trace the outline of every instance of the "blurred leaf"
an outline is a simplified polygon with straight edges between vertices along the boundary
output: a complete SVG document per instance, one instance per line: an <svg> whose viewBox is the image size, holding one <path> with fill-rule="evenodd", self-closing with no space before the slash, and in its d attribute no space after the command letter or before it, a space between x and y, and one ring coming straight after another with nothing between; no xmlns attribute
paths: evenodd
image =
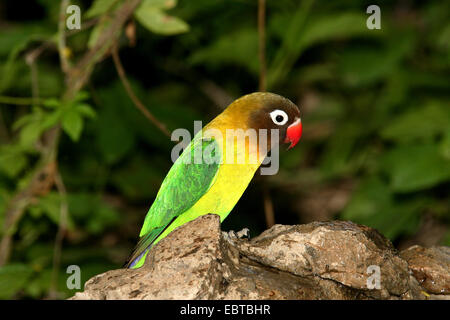
<svg viewBox="0 0 450 320"><path fill-rule="evenodd" d="M282 30L283 43L277 53L273 62L268 69L268 86L273 86L283 79L290 70L295 62L304 50L317 44L327 41L350 38L363 35L370 35L369 31L366 26L366 21L367 17L363 14L354 12L336 13L320 16L309 16L308 13L313 1L304 1L290 20L290 24L286 31Z"/></svg>
<svg viewBox="0 0 450 320"><path fill-rule="evenodd" d="M36 215L42 213L46 215L54 224L58 225L60 221L61 213L61 198L59 194L55 192L51 192L46 195L40 198L38 203L30 207L30 211L34 211L33 214ZM70 215L67 218L67 225L69 229L72 229L74 225Z"/></svg>
<svg viewBox="0 0 450 320"><path fill-rule="evenodd" d="M161 10L162 1L144 0L135 12L134 14L138 22L152 32L165 35L173 35L186 32L189 30L189 26L183 21L179 18L167 15L163 10Z"/></svg>
<svg viewBox="0 0 450 320"><path fill-rule="evenodd" d="M21 129L20 134L20 141L21 145L25 147L29 147L39 138L43 131L42 125L41 124L39 120L30 122Z"/></svg>
<svg viewBox="0 0 450 320"><path fill-rule="evenodd" d="M77 93L73 100L73 103L76 103L81 102L87 100L90 96L88 92L83 90L78 92Z"/></svg>
<svg viewBox="0 0 450 320"><path fill-rule="evenodd" d="M450 24L447 24L445 28L443 28L441 33L439 36L438 41L438 45L442 47L443 49L447 49L447 51L450 47Z"/></svg>
<svg viewBox="0 0 450 320"><path fill-rule="evenodd" d="M42 131L47 130L53 127L60 121L62 114L63 114L62 109L56 109L55 111L48 113L43 114L43 119L41 124L42 130Z"/></svg>
<svg viewBox="0 0 450 320"><path fill-rule="evenodd" d="M112 164L120 160L131 150L135 143L133 132L126 127L120 114L115 113L111 108L107 108L99 111L99 123L97 141L99 149L107 163Z"/></svg>
<svg viewBox="0 0 450 320"><path fill-rule="evenodd" d="M110 206L103 202L99 202L97 209L96 214L91 217L88 222L86 226L88 231L94 234L97 234L105 230L105 228L116 225L120 222L120 213Z"/></svg>
<svg viewBox="0 0 450 320"><path fill-rule="evenodd" d="M99 107L98 115L99 131L96 138L101 152L108 162L112 164L122 159L132 149L135 144L137 139L141 139L153 147L163 148L167 152L174 144L151 123L142 114L135 106L125 91L120 81L116 81L111 85L98 91L98 96L101 103ZM199 114L195 112L195 109L180 105L173 105L164 100L154 99L145 100L141 97L146 97L145 90L131 79L130 82L136 95L143 99L143 103L147 106L157 119L164 122L169 129L173 128L191 126L194 119L199 119Z"/></svg>
<svg viewBox="0 0 450 320"><path fill-rule="evenodd" d="M325 150L322 154L321 163L321 168L323 176L330 176L343 174L355 169L352 162L350 161L350 157L358 138L359 140L362 129L357 123L347 122L343 122L336 130L325 146Z"/></svg>
<svg viewBox="0 0 450 320"><path fill-rule="evenodd" d="M0 299L10 299L20 290L25 287L27 283L33 272L27 265L23 264L12 264L0 267Z"/></svg>
<svg viewBox="0 0 450 320"><path fill-rule="evenodd" d="M440 152L443 157L450 161L450 128L448 128L440 145Z"/></svg>
<svg viewBox="0 0 450 320"><path fill-rule="evenodd" d="M72 141L76 142L80 139L81 133L83 129L83 119L79 112L75 109L71 109L69 110L63 114L62 123L62 127L67 134L69 135L72 140Z"/></svg>
<svg viewBox="0 0 450 320"><path fill-rule="evenodd" d="M0 171L6 174L8 177L13 178L17 176L28 164L28 159L21 148L16 145L5 145L0 147Z"/></svg>
<svg viewBox="0 0 450 320"><path fill-rule="evenodd" d="M363 48L353 47L342 54L338 65L338 70L342 73L342 77L345 82L352 86L361 85L367 85L379 80L391 74L398 72L397 67L406 54L410 53L414 44L414 38L410 36L404 35L400 39L386 48L369 47Z"/></svg>
<svg viewBox="0 0 450 320"><path fill-rule="evenodd" d="M84 193L73 193L69 195L69 206L71 215L78 225L82 227L87 232L96 234L101 232L106 228L117 224L120 220L120 213L107 203L98 196L100 195Z"/></svg>
<svg viewBox="0 0 450 320"><path fill-rule="evenodd" d="M49 99L45 99L42 104L47 107L52 109L59 108L61 105L61 101L59 99L53 98L47 98Z"/></svg>
<svg viewBox="0 0 450 320"><path fill-rule="evenodd" d="M425 139L429 140L439 134L443 133L446 129L450 127L450 104L435 102L430 102L422 106L418 106L409 110L405 113L395 118L381 131L381 135L383 138L400 142L406 142L418 139Z"/></svg>
<svg viewBox="0 0 450 320"><path fill-rule="evenodd" d="M63 113L62 108L51 109L51 111L47 111L41 108L37 107L32 110L32 112L25 115L16 121L13 126L14 130L21 129L19 133L19 137L20 145L24 148L30 148L39 138L43 132L51 128L57 124L60 120ZM57 103L55 99L50 102L47 102L47 105L53 105Z"/></svg>
<svg viewBox="0 0 450 320"><path fill-rule="evenodd" d="M75 107L75 111L84 116L88 118L94 118L96 117L96 113L92 107L90 105L86 104L77 104Z"/></svg>
<svg viewBox="0 0 450 320"><path fill-rule="evenodd" d="M354 193L350 202L344 212L342 216L345 219L356 221L355 219L361 221L370 219L373 216L377 214L387 214L382 212L383 209L389 207L392 201L392 195L389 191L389 188L377 177L371 177L361 183L358 188Z"/></svg>
<svg viewBox="0 0 450 320"><path fill-rule="evenodd" d="M112 19L108 17L102 17L102 18L95 26L92 30L88 41L88 47L92 49L97 42L97 41L100 35L111 25Z"/></svg>
<svg viewBox="0 0 450 320"><path fill-rule="evenodd" d="M377 112L371 113L371 122L378 128L384 128L391 120L393 116L393 110L400 105L402 105L408 97L410 86L410 74L398 69L398 70L388 76L381 91L376 93L376 98L370 102L372 105L376 105Z"/></svg>
<svg viewBox="0 0 450 320"><path fill-rule="evenodd" d="M115 3L119 3L122 1L112 0L95 0L85 15L86 18L90 18L103 14L111 9Z"/></svg>
<svg viewBox="0 0 450 320"><path fill-rule="evenodd" d="M415 200L408 202L396 202L387 185L378 177L374 176L362 182L354 193L349 203L342 214L341 218L349 220L375 228L381 232L390 239L394 239L402 233L406 233L410 234L417 230L420 220L420 211L424 206L424 202L420 200Z"/></svg>
<svg viewBox="0 0 450 320"><path fill-rule="evenodd" d="M125 166L115 171L112 177L112 181L115 187L119 189L122 194L129 199L135 200L136 199L147 200L155 196L164 177L163 171L158 163L156 154L151 161L143 159L143 157L133 157L131 161Z"/></svg>
<svg viewBox="0 0 450 320"><path fill-rule="evenodd" d="M11 83L10 88L5 88L5 90L13 90L17 92L26 92L27 96L32 85L37 85L39 89L39 94L41 98L53 96L59 96L62 92L64 84L63 77L58 67L51 65L44 60L35 61L35 66L37 78L34 84L33 83L30 66L27 65L24 57L19 57L12 62L11 68L13 76ZM5 72L0 63L0 72L4 73ZM27 52L34 50L30 49Z"/></svg>
<svg viewBox="0 0 450 320"><path fill-rule="evenodd" d="M352 37L361 35L370 36L371 32L367 29L366 24L367 15L357 12L346 12L344 13L336 13L332 15L328 15L319 17L315 17L309 20L305 27L301 40L303 47L309 47L315 44L326 41Z"/></svg>
<svg viewBox="0 0 450 320"><path fill-rule="evenodd" d="M320 83L320 82L328 80L332 80L334 76L334 65L329 63L324 63L322 64L317 64L305 66L300 69L297 77L299 82L303 85L316 82Z"/></svg>
<svg viewBox="0 0 450 320"><path fill-rule="evenodd" d="M177 0L143 0L143 3L140 5L143 6L161 9L170 9L176 6L177 4Z"/></svg>
<svg viewBox="0 0 450 320"><path fill-rule="evenodd" d="M44 236L49 232L51 223L53 227L53 222L41 218L44 216L43 211L35 210L33 207L28 209L29 214L26 218L21 221L20 226L17 230L16 237L20 238L16 243L16 248L20 250L20 248L28 248L33 245L35 245L38 240L39 242L39 237ZM28 217L32 217L32 219L28 219ZM34 264L33 266L34 270Z"/></svg>
<svg viewBox="0 0 450 320"><path fill-rule="evenodd" d="M10 196L9 195L7 191L1 188L0 189L0 225L3 225L6 212L6 207ZM3 231L0 231L0 235L3 234Z"/></svg>
<svg viewBox="0 0 450 320"><path fill-rule="evenodd" d="M39 298L47 293L49 289L51 284L52 274L52 269L47 269L37 273L37 274L34 278L29 281L24 289L31 297L35 298Z"/></svg>
<svg viewBox="0 0 450 320"><path fill-rule="evenodd" d="M35 33L39 33L43 31L41 27L35 24L31 24L27 25L23 25L10 28L2 28L0 31L0 56L9 56L12 52L17 51L19 47L24 48L30 40L30 35Z"/></svg>
<svg viewBox="0 0 450 320"><path fill-rule="evenodd" d="M85 91L80 91L73 100L74 101L70 101L65 105L61 105L62 115L62 121L61 121L63 130L69 135L73 142L77 142L79 139L83 130L84 124L83 115L90 118L94 118L95 114L94 110L87 104L82 101L87 100L89 96Z"/></svg>
<svg viewBox="0 0 450 320"><path fill-rule="evenodd" d="M239 29L234 32L226 34L218 39L213 41L211 45L201 48L192 54L189 58L189 62L194 65L207 63L213 67L220 67L224 64L235 64L246 67L250 71L256 74L258 70L258 60L253 56L257 52L258 44L258 40L256 30L247 28L245 29Z"/></svg>
<svg viewBox="0 0 450 320"><path fill-rule="evenodd" d="M0 93L7 89L15 78L16 77L15 62L18 57L23 50L28 46L31 41L36 40L46 39L50 36L44 32L41 28L32 28L27 30L20 30L19 33L20 35L16 38L9 35L1 36L0 35L0 39L6 38L11 41L9 49L9 54L5 64L2 70L2 76L0 79Z"/></svg>
<svg viewBox="0 0 450 320"><path fill-rule="evenodd" d="M30 246L26 252L25 256L26 262L27 260L28 265L38 272L46 268L44 267L52 266L54 251L54 241L50 242L37 242Z"/></svg>
<svg viewBox="0 0 450 320"><path fill-rule="evenodd" d="M391 186L395 191L402 192L409 192L416 191L432 187L450 179L450 162L440 154L438 146L434 144L416 144L412 145L400 146L390 151L383 156L382 165L384 171L388 173L391 179Z"/></svg>

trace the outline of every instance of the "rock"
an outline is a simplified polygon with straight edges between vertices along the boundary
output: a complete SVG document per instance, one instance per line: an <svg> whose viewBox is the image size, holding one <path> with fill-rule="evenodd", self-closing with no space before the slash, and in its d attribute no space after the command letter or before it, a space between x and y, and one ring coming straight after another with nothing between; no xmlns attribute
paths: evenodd
<svg viewBox="0 0 450 320"><path fill-rule="evenodd" d="M86 282L83 294L77 293L73 299L211 299L215 297L220 286L222 269L220 245L221 236L220 223L216 216L208 215L195 220L175 230L167 237L159 242L149 254L143 267L135 270L131 269L121 269L109 271L94 277Z"/></svg>
<svg viewBox="0 0 450 320"><path fill-rule="evenodd" d="M291 226L276 225L252 240L235 238L221 232L219 216L207 214L178 228L151 249L144 267L136 270L124 269L113 270L96 276L87 281L83 292L78 293L70 299L424 299L428 296L421 293L422 289L408 268L408 263L400 257L389 241L376 231L367 227L344 221L322 222Z"/></svg>
<svg viewBox="0 0 450 320"><path fill-rule="evenodd" d="M450 295L450 247L437 247L425 248L417 245L409 248L401 252L401 257L407 261L415 277L423 288L429 293L439 295Z"/></svg>
<svg viewBox="0 0 450 320"><path fill-rule="evenodd" d="M418 287L410 276L407 263L400 258L390 242L375 230L349 222L339 221L332 222L317 222L304 225L288 226L276 225L248 243L241 242L237 245L241 252L251 259L301 277L316 277L333 281L357 290L360 295L373 298L406 297L419 297ZM380 290L368 290L368 280L372 273L371 268L380 270Z"/></svg>

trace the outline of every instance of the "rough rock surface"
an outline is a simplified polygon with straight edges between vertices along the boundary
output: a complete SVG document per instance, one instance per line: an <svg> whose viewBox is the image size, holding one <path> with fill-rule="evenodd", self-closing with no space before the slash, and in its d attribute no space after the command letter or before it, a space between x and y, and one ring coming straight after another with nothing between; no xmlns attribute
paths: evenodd
<svg viewBox="0 0 450 320"><path fill-rule="evenodd" d="M144 266L136 270L123 269L113 270L96 276L87 281L83 292L78 293L70 299L425 299L430 296L424 290L442 294L448 291L448 248L441 249L447 254L447 264L442 265L433 255L430 263L424 259L411 263L421 270L426 270L427 279L435 279L430 291L426 281L422 281L423 289L413 275L416 269L408 269L408 261L415 261L413 252L403 252L408 258L402 258L387 239L371 228L344 221L322 222L291 226L276 225L252 240L234 238L221 231L219 217L215 215L206 215L179 227L152 249ZM381 277L376 278L378 269ZM427 267L422 268L420 263Z"/></svg>
<svg viewBox="0 0 450 320"><path fill-rule="evenodd" d="M401 257L407 261L411 270L412 270L414 277L418 280L421 285L427 292L439 295L450 295L450 247L436 247L426 248L415 245L401 252Z"/></svg>

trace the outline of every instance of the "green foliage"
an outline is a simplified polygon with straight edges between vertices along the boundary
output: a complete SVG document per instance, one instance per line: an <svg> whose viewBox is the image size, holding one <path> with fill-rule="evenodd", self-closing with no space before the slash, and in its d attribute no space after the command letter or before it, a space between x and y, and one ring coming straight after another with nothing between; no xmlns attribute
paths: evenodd
<svg viewBox="0 0 450 320"><path fill-rule="evenodd" d="M14 125L15 130L20 129L20 143L24 148L31 147L42 134L45 131L61 123L63 129L71 138L75 143L79 139L82 131L85 117L90 118L95 118L95 111L87 104L83 102L87 97L86 93L82 92L69 102L65 102L52 98L43 101L44 108L40 107L34 107L32 112L19 119Z"/></svg>
<svg viewBox="0 0 450 320"><path fill-rule="evenodd" d="M32 272L28 266L24 264L11 264L6 266L0 267L0 299L5 299L12 298L15 293L24 288L27 284Z"/></svg>
<svg viewBox="0 0 450 320"><path fill-rule="evenodd" d="M70 211L72 215L73 219L77 221L79 226L90 233L97 234L103 231L110 226L115 225L120 222L120 214L111 206L96 195L92 195L88 193L72 193L69 197L68 202Z"/></svg>
<svg viewBox="0 0 450 320"><path fill-rule="evenodd" d="M438 146L434 144L416 144L398 147L386 153L381 162L382 167L388 174L391 180L391 188L396 191L401 192L407 192L416 191L434 186L450 178L450 162L439 154Z"/></svg>
<svg viewBox="0 0 450 320"><path fill-rule="evenodd" d="M20 145L4 145L0 147L0 171L4 174L10 178L14 178L26 167L28 163L28 159L26 155Z"/></svg>
<svg viewBox="0 0 450 320"><path fill-rule="evenodd" d="M220 38L209 46L203 49L198 50L190 56L189 61L193 66L207 64L211 67L219 68L225 64L238 65L246 68L255 75L258 71L258 63L252 54L257 51L258 46L256 29L252 28L238 30Z"/></svg>
<svg viewBox="0 0 450 320"><path fill-rule="evenodd" d="M92 18L98 16L107 12L111 10L114 6L114 4L116 4L119 2L116 0L95 0L92 5L86 13L85 16L87 18Z"/></svg>
<svg viewBox="0 0 450 320"><path fill-rule="evenodd" d="M450 169L449 20L450 4L443 2L405 2L381 4L381 31L366 28L366 1L267 1L266 34L267 90L284 95L300 106L304 128L303 140L291 152L280 151L280 171L276 176L268 177L277 223L292 224L323 218L323 209L334 203L322 195L335 192L341 205L329 212L327 218L347 219L376 228L397 244L423 230L424 216L442 226L441 244L450 245ZM73 97L65 96L66 84L57 53L59 1L38 0L27 21L15 19L22 8L13 1L0 17L0 222L3 226L11 204L26 189L45 152L42 147L50 129L62 128L56 151L57 166L67 193L54 186L48 190L36 190L19 221L8 231L13 237L13 250L8 264L0 268L0 298L46 298L51 287L55 239L66 204L68 210L67 227L63 240L57 290L66 298L75 292L66 288L66 266L75 264L81 267L82 283L95 274L122 266L135 244L145 215L171 165L170 152L174 144L139 111L124 88L106 50L98 54L103 57L95 67L87 85ZM138 27L117 32L120 57L133 91L153 115L170 130L186 128L193 132L193 120L202 120L204 125L222 110L218 105L229 96L235 98L258 89L259 65L258 54L257 1L200 0L194 1L144 0L132 16ZM114 21L114 12L125 0L76 1L82 8L82 25L94 24L79 31L67 32L67 59L74 66ZM260 183L257 177L222 228L236 230L248 226L255 236L265 229ZM43 49L34 61L34 74L27 58L32 51ZM307 207L311 199L322 205ZM134 36L137 40L134 47L128 46ZM0 237L6 234L2 227Z"/></svg>
<svg viewBox="0 0 450 320"><path fill-rule="evenodd" d="M150 31L156 33L164 35L173 35L186 32L189 30L189 26L182 20L176 17L167 15L164 10L170 9L176 5L176 0L143 0L142 4L138 8L135 13L136 20Z"/></svg>
<svg viewBox="0 0 450 320"><path fill-rule="evenodd" d="M381 131L381 135L383 138L397 142L406 142L418 140L432 140L444 134L450 127L450 105L437 102L429 102L409 109L405 112L396 117Z"/></svg>
<svg viewBox="0 0 450 320"><path fill-rule="evenodd" d="M341 218L349 220L356 221L363 224L369 225L377 229L387 237L392 238L399 234L412 234L419 225L420 211L425 208L425 203L423 199L413 199L412 201L396 200L395 195L390 189L389 186L377 177L371 177L361 183L358 189L354 194L352 199L343 213Z"/></svg>

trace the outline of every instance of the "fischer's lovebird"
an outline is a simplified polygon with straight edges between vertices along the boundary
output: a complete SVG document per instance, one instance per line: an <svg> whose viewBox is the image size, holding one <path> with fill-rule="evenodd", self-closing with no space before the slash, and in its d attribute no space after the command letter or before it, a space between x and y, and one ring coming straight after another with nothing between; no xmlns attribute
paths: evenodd
<svg viewBox="0 0 450 320"><path fill-rule="evenodd" d="M300 139L302 132L302 124L298 107L288 99L276 94L264 92L256 92L242 97L234 101L219 115L198 132L173 165L162 183L157 195L146 216L140 234L140 240L126 265L129 268L137 268L143 265L150 248L176 228L202 215L217 214L222 222L228 215L242 195L270 149L277 147L281 143L290 143L289 149L295 146ZM239 145L238 131L246 135ZM251 132L255 132L255 138L251 139Z"/></svg>

